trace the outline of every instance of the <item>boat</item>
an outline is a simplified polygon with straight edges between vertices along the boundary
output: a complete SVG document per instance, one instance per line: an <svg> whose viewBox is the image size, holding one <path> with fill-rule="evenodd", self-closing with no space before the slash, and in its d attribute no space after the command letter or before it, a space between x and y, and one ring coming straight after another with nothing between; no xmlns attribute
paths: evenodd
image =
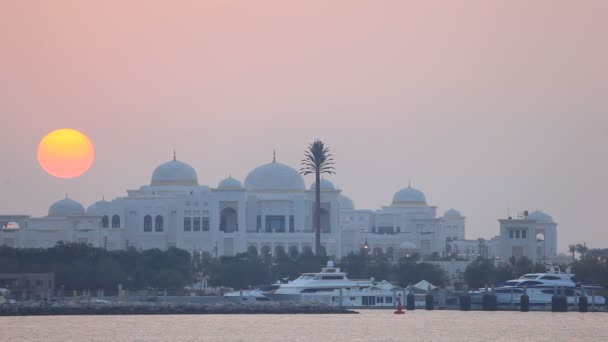
<svg viewBox="0 0 608 342"><path fill-rule="evenodd" d="M245 290L229 292L224 294L223 296L227 301L234 302L249 302L266 301L270 300L263 294L263 290L259 289L254 289L252 290Z"/></svg>
<svg viewBox="0 0 608 342"><path fill-rule="evenodd" d="M4 288L0 288L0 304L2 304L8 302L8 300L6 298L10 292L9 291L8 289Z"/></svg>
<svg viewBox="0 0 608 342"><path fill-rule="evenodd" d="M283 284L277 284L277 287L271 290L263 292L264 296L272 300L279 301L318 301L320 295L331 295L338 291L355 291L369 288L374 285L373 279L357 280L348 279L346 273L341 271L340 268L334 267L333 261L328 261L327 267L322 268L321 272L315 273L304 273L294 280Z"/></svg>
<svg viewBox="0 0 608 342"><path fill-rule="evenodd" d="M389 282L385 281L376 282L373 278L360 280L349 279L346 273L341 271L340 268L334 267L333 262L329 261L326 267L317 273L304 273L296 279L290 282L279 284L275 284L275 288L264 292L263 295L271 300L278 301L302 301L322 303L332 306L367 308L395 308L399 300L405 306L405 296L408 292L404 289ZM417 307L424 306L424 297L427 293L415 293L415 303ZM410 289L413 295L415 286Z"/></svg>
<svg viewBox="0 0 608 342"><path fill-rule="evenodd" d="M600 285L574 281L575 277L568 268L566 273L561 272L558 266L549 264L545 273L537 273L525 274L516 279L506 281L498 287L494 288L481 289L470 291L472 304L481 304L483 294L488 293L496 294L498 306L515 306L520 304L521 296L525 294L529 296L529 302L530 306L546 306L551 305L553 296L556 295L566 296L568 304L572 305L576 305L580 297L585 296L590 305L601 306L606 305L606 299L602 296L595 296L594 291L603 289Z"/></svg>

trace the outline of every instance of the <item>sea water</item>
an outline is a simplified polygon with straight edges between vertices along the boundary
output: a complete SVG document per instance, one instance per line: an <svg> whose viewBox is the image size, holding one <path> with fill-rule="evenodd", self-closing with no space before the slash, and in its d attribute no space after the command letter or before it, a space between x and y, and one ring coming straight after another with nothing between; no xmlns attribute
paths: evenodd
<svg viewBox="0 0 608 342"><path fill-rule="evenodd" d="M307 341L311 342L334 341L542 341L608 341L608 313L494 312L429 311L419 310L396 316L390 310L358 310L360 314L333 314L329 315L309 314L277 315L259 314L237 315L176 315L64 316L0 317L0 341L265 341Z"/></svg>

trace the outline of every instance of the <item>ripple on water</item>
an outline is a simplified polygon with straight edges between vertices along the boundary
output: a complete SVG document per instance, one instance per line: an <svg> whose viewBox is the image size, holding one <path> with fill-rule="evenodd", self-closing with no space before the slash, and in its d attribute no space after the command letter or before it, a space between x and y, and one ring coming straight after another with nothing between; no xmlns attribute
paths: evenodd
<svg viewBox="0 0 608 342"><path fill-rule="evenodd" d="M508 340L531 341L608 341L608 316L604 313L598 313L500 312L418 311L394 316L390 310L361 310L359 315L201 315L70 316L14 317L0 317L0 341L266 341L405 341L503 341Z"/></svg>

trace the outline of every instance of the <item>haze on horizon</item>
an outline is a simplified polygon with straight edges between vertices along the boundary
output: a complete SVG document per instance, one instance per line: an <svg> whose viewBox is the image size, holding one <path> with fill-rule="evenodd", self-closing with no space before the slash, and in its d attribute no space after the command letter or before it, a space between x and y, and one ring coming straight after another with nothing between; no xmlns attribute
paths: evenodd
<svg viewBox="0 0 608 342"><path fill-rule="evenodd" d="M152 170L177 150L177 158L195 167L201 184L212 186L230 174L241 180L256 166L270 161L275 147L279 161L298 168L305 146L317 137L323 139L334 152L337 174L329 178L361 208L376 209L391 202L392 194L409 183L424 192L430 205L437 205L439 214L451 206L465 214L467 238L492 237L498 233L498 219L525 210L543 209L558 221L559 249L564 251L568 243L585 241L589 247L608 247L608 235L602 217L607 204L608 82L608 24L605 19L608 3L604 1L343 1L174 1L166 3L153 1L8 1L1 2L0 111L3 129L0 176L0 214L45 215L50 204L68 194L86 206L106 195L106 199L125 195L125 190L149 183ZM36 147L42 136L52 130L65 127L77 129L89 136L95 145L96 159L89 171L79 178L67 180L49 177L36 163Z"/></svg>

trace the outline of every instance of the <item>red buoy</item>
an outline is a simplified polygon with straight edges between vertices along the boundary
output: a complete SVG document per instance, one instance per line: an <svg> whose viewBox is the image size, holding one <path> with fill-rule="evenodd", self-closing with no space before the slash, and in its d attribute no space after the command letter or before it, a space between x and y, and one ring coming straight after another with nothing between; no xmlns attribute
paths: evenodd
<svg viewBox="0 0 608 342"><path fill-rule="evenodd" d="M395 313L393 314L404 314L404 313L401 301L401 297L399 296L397 299L397 310L393 312Z"/></svg>

